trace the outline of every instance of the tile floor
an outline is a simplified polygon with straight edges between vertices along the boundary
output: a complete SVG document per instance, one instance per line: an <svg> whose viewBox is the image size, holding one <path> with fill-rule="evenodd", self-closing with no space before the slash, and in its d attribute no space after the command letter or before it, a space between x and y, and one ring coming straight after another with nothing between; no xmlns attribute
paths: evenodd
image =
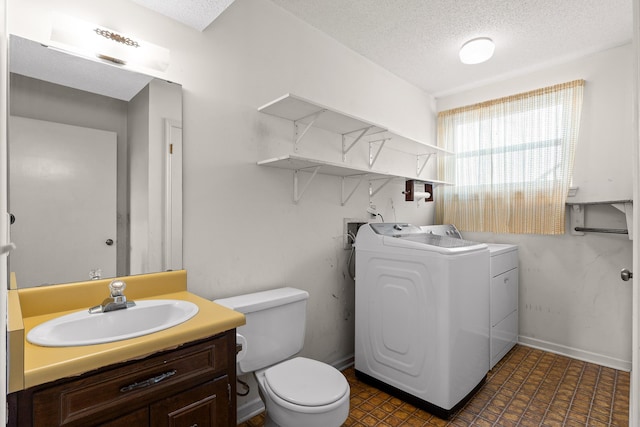
<svg viewBox="0 0 640 427"><path fill-rule="evenodd" d="M447 422L357 380L352 367L343 371L351 386L350 414L343 426L371 427L376 426L538 426L587 426L591 427L628 426L629 388L629 373L517 345L488 374L486 383L464 407ZM261 427L264 423L264 415L259 415L239 426L244 427Z"/></svg>

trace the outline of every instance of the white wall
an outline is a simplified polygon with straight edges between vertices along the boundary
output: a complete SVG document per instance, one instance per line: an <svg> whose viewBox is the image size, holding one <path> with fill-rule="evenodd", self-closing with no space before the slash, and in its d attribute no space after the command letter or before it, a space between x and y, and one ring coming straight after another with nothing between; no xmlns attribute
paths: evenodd
<svg viewBox="0 0 640 427"><path fill-rule="evenodd" d="M292 172L256 166L256 161L291 150L292 124L257 112L259 106L289 91L385 125L410 136L435 142L434 99L281 10L267 0L237 0L211 27L200 33L124 0L91 3L80 0L10 0L10 31L27 38L46 41L52 10L62 12L140 37L171 49L171 62L166 78L183 84L184 164L184 264L188 272L190 291L211 299L289 284L310 291L307 338L302 354L332 363L353 353L353 284L345 269L348 252L342 249L343 218L366 217L365 209L369 202L367 185L361 186L346 206L340 206L340 179L321 175L314 180L298 205L292 202ZM385 219L427 224L433 220L433 207L403 202L403 182L391 183L372 199ZM340 139L333 135L318 148L309 143L324 136L316 131L302 150L338 162ZM412 173L416 159L393 150L381 156L379 168L398 168L394 159ZM365 164L368 154L364 145L351 155L352 161Z"/></svg>
<svg viewBox="0 0 640 427"><path fill-rule="evenodd" d="M340 179L318 175L297 205L292 202L292 172L258 167L254 162L292 150L292 123L255 112L258 107L288 92L294 93L412 134L434 140L433 101L421 92L292 17L267 1L238 0L203 34L206 53L194 77L184 81L184 198L184 261L189 273L190 290L208 297L220 297L285 285L299 287L310 292L306 346L302 353L330 363L350 355L353 350L353 324L354 290L345 268L348 252L342 249L343 218L366 217L365 210L369 200L366 185L360 188L346 206L340 206ZM373 199L386 220L396 219L424 223L432 218L432 209L405 204L401 199L402 184L392 184ZM340 160L340 138L316 131L302 146L300 154L312 154L335 161ZM365 157L359 150L350 157L364 161Z"/></svg>
<svg viewBox="0 0 640 427"><path fill-rule="evenodd" d="M464 233L466 238L480 241L514 243L520 246L520 337L523 342L616 367L631 369L631 282L621 282L619 273L621 269L632 265L632 245L626 236L588 233L584 236L571 236L568 231L564 236L496 235L485 233ZM633 52L630 44L561 65L437 100L438 111L444 110L581 78L586 80L581 128L576 153L573 185L580 187L574 201L632 200L632 152L633 130L632 122ZM586 207L586 227L626 228L624 215L609 205Z"/></svg>

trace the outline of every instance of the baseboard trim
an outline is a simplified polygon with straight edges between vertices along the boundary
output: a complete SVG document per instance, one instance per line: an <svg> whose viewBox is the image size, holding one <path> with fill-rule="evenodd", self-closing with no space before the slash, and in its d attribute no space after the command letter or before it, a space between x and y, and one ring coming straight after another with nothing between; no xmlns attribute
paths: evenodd
<svg viewBox="0 0 640 427"><path fill-rule="evenodd" d="M350 367L354 365L354 355L352 354L329 364L338 370L341 371Z"/></svg>
<svg viewBox="0 0 640 427"><path fill-rule="evenodd" d="M242 405L237 407L237 425L244 422L263 412L265 409L264 405L261 399L258 397Z"/></svg>
<svg viewBox="0 0 640 427"><path fill-rule="evenodd" d="M595 353L566 346L553 343L546 341L524 336L518 336L518 343L522 345L577 359L587 362L628 372L631 372L631 362Z"/></svg>

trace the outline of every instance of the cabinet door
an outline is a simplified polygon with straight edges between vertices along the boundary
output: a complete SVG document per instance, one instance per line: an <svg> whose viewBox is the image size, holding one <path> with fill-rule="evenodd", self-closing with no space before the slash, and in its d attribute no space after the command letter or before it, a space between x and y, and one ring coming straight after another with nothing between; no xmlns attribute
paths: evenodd
<svg viewBox="0 0 640 427"><path fill-rule="evenodd" d="M150 424L155 427L212 427L216 426L227 427L230 419L229 414L232 407L230 403L230 385L228 376L224 376L213 381L208 382L192 389L168 398L151 405Z"/></svg>
<svg viewBox="0 0 640 427"><path fill-rule="evenodd" d="M143 427L149 425L149 412L148 408L144 408L139 410L111 421L105 423L99 424L103 427Z"/></svg>

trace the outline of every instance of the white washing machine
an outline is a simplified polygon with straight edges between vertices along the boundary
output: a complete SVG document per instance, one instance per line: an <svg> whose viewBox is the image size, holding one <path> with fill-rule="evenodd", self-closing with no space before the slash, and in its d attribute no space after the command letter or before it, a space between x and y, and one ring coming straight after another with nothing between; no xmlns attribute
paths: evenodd
<svg viewBox="0 0 640 427"><path fill-rule="evenodd" d="M487 243L490 255L490 370L516 345L518 338L518 245L508 244ZM462 235L453 224L421 226L422 230L438 235L462 239Z"/></svg>
<svg viewBox="0 0 640 427"><path fill-rule="evenodd" d="M489 253L487 245L428 233L413 225L397 223L372 223L361 226L356 236L356 277L355 370L358 378L442 418L447 418L461 407L484 382L489 366Z"/></svg>

